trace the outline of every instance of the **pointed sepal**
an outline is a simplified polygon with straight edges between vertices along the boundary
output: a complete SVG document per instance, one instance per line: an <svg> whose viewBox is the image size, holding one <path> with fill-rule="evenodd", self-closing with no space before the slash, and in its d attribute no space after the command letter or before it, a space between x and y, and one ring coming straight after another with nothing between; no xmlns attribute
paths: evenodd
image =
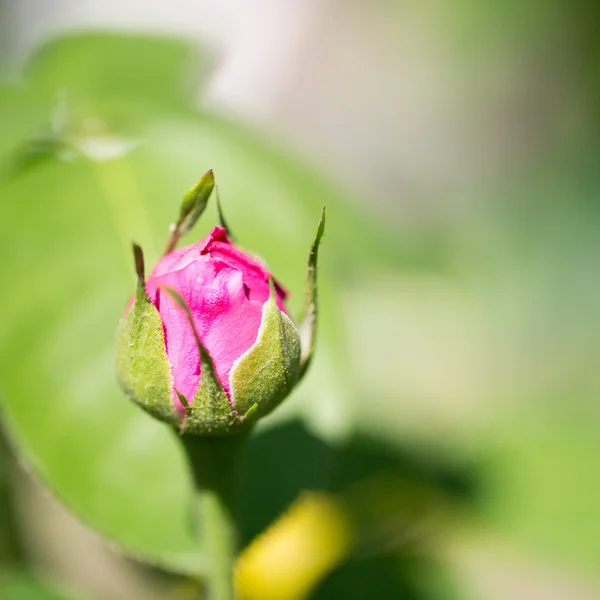
<svg viewBox="0 0 600 600"><path fill-rule="evenodd" d="M200 179L183 197L180 209L180 214L178 220L172 227L172 231L166 247L163 254L167 254L173 250L181 238L191 231L195 224L206 208L209 199L215 185L213 170L208 170Z"/></svg>
<svg viewBox="0 0 600 600"><path fill-rule="evenodd" d="M137 278L136 303L139 301L149 302L150 300L147 295L145 287L145 262L142 248L134 242L132 246L135 267Z"/></svg>
<svg viewBox="0 0 600 600"><path fill-rule="evenodd" d="M138 284L134 304L120 322L117 335L117 375L120 385L131 400L159 419L175 424L179 418L172 404L171 397L172 375L165 348L163 328L161 317L147 295L144 283L144 265L143 252L139 246L134 245L134 255Z"/></svg>
<svg viewBox="0 0 600 600"><path fill-rule="evenodd" d="M217 208L219 222L220 226L226 230L227 235L232 242L236 242L236 238L232 232L225 218L223 211L219 193L218 186L215 186L215 192Z"/></svg>
<svg viewBox="0 0 600 600"><path fill-rule="evenodd" d="M194 323L190 309L184 299L173 289L167 287L163 288L167 293L185 313L193 332L200 356L200 380L198 389L194 398L191 402L182 403L185 409L186 414L179 428L182 434L189 434L215 436L239 433L247 428L249 423L235 410L217 377L213 361L208 351L202 343Z"/></svg>
<svg viewBox="0 0 600 600"><path fill-rule="evenodd" d="M324 233L325 225L325 208L323 208L314 239L309 254L305 288L305 316L300 328L302 335L302 352L300 370L300 378L302 378L310 365L315 350L316 342L318 314L317 293L317 266L319 246Z"/></svg>
<svg viewBox="0 0 600 600"><path fill-rule="evenodd" d="M274 281L270 279L270 296L263 306L262 318L256 342L234 364L230 373L230 386L232 401L238 413L245 415L246 421L255 420L270 412L287 396L298 380L300 368L300 338L298 330L289 317L278 309L276 299Z"/></svg>

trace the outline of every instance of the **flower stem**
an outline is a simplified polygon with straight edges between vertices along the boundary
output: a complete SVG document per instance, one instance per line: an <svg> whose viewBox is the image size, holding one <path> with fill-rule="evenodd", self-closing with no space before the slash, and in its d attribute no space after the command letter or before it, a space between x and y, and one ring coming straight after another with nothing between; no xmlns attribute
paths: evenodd
<svg viewBox="0 0 600 600"><path fill-rule="evenodd" d="M238 533L234 507L237 456L245 436L240 435L216 437L185 435L182 438L195 485L194 515L201 545L206 562L206 567L203 577L205 592L204 598L208 600L234 600L233 570L237 552Z"/></svg>

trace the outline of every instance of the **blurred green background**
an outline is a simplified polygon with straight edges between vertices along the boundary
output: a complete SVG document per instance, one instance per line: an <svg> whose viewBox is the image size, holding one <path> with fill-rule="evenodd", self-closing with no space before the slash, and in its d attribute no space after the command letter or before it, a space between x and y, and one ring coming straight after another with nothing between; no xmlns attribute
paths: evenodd
<svg viewBox="0 0 600 600"><path fill-rule="evenodd" d="M327 205L328 223L320 257L321 326L318 355L307 379L282 407L260 424L249 443L239 493L244 547L279 521L306 518L305 494L324 493L344 516L352 542L313 573L300 598L528 599L585 600L600 597L600 321L596 316L600 298L600 45L596 25L600 11L593 2L395 2L391 0L275 3L153 2L0 1L0 402L0 599L195 598L197 591L191 579L203 562L190 530L187 502L191 486L172 433L126 402L113 375L114 330L135 283L129 242L140 242L150 264L156 261L183 193L209 168L213 167L227 218L243 246L261 255L291 291L291 312L300 314L306 257L321 207ZM336 534L315 517L303 533L322 553ZM291 544L285 560L299 570L312 558ZM213 205L189 239L200 239L217 220ZM256 562L253 573L268 578L272 564ZM241 582L240 598L254 598ZM256 542L269 549L269 535Z"/></svg>

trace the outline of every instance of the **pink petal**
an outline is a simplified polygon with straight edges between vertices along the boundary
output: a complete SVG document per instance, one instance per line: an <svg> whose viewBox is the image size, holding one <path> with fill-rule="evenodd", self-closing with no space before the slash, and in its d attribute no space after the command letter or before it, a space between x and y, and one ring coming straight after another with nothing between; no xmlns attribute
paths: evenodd
<svg viewBox="0 0 600 600"><path fill-rule="evenodd" d="M242 272L221 261L205 256L203 260L194 261L182 269L153 278L147 282L148 293L160 312L164 327L167 355L172 366L174 387L192 402L198 387L200 374L199 354L191 327L184 312L159 286L168 286L177 291L188 304L197 331L203 344L207 349L215 365L217 376L225 390L229 395L229 373L235 360L253 345L256 339L262 315L262 303L251 300L246 296ZM176 407L181 405L174 391L173 398Z"/></svg>
<svg viewBox="0 0 600 600"><path fill-rule="evenodd" d="M147 292L162 317L167 355L171 365L174 383L172 398L175 408L184 411L175 390L181 392L191 403L197 391L200 378L200 364L198 348L186 314L162 288L170 287L181 295L189 307L198 335L213 360L218 379L229 397L229 374L234 362L255 343L260 325L263 305L270 295L268 271L260 261L246 254L231 244L224 228L215 227L208 236L199 242L172 252L159 261L146 283ZM275 281L277 303L281 311L286 311L284 301L288 292Z"/></svg>

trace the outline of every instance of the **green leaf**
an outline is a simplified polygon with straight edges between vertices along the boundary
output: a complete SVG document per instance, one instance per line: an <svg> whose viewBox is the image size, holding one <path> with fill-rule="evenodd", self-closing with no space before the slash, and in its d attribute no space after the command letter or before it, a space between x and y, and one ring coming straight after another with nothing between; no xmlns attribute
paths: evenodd
<svg viewBox="0 0 600 600"><path fill-rule="evenodd" d="M134 213L147 222L145 211L136 214L136 199L126 193L113 204L98 183L118 176L121 172L80 161L73 164L49 163L12 182L0 191L0 245L4 254L0 268L2 280L11 282L11 291L0 298L3 321L0 331L0 397L2 401L2 418L9 437L22 458L81 519L136 556L180 572L197 572L202 566L196 539L190 530L187 509L192 490L181 449L171 428L159 423L129 402L117 384L114 365L115 333L132 287L128 242L122 244L116 224ZM146 240L134 223L122 226L130 235Z"/></svg>
<svg viewBox="0 0 600 600"><path fill-rule="evenodd" d="M217 170L222 193L248 247L266 258L279 279L292 291L292 309L301 307L305 254L315 213L325 202L336 223L331 229L320 291L321 310L329 315L322 320L321 345L338 358L341 345L333 346L341 329L337 299L339 283L360 258L366 265L381 260L394 240L354 213L343 195L312 172L236 124L185 108L181 82L190 48L170 41L94 35L73 37L54 42L31 60L24 91L20 85L3 95L6 107L30 106L33 124L40 123L40 106L63 88L73 114L119 115L110 125L115 134L124 134L144 115L144 143L112 160L98 162L79 157L68 163L59 157L38 163L0 186L0 276L6 287L0 297L0 396L3 425L20 456L82 520L128 552L181 573L199 572L203 563L200 550L189 523L190 476L174 429L153 419L127 400L117 384L114 366L116 330L134 286L130 255L132 238L142 244L151 265L159 255L182 187L210 166ZM302 385L301 410L319 412L332 398L312 373ZM11 142L1 152L26 144L33 128L19 112L19 126L11 130ZM200 237L217 219L205 218L189 237ZM332 366L325 361L320 366L322 380L330 384L334 377ZM77 120L69 135L81 135ZM401 248L390 260L404 256Z"/></svg>
<svg viewBox="0 0 600 600"><path fill-rule="evenodd" d="M56 142L42 133L46 133L49 105L31 90L25 87L0 84L0 129L3 133L0 137L0 183L12 174L26 166L40 162L40 158L46 155L47 151L55 149Z"/></svg>
<svg viewBox="0 0 600 600"><path fill-rule="evenodd" d="M74 597L65 595L54 590L38 581L33 577L25 574L16 573L12 574L0 574L0 600L69 600Z"/></svg>
<svg viewBox="0 0 600 600"><path fill-rule="evenodd" d="M15 494L13 489L16 460L10 449L2 429L0 427L0 530L2 534L0 538L0 564L4 570L24 564L25 560L25 551L23 541L21 537L21 523L19 519L19 507L15 501Z"/></svg>
<svg viewBox="0 0 600 600"><path fill-rule="evenodd" d="M519 428L515 429L513 422L503 431L499 429L488 434L490 447L487 451L484 473L484 493L480 505L494 532L520 549L548 560L559 561L594 572L600 560L600 507L597 500L600 494L600 442L597 419L588 416L587 421L570 407L568 412L547 408L544 414L520 414ZM570 389L569 402L574 403L577 396ZM595 395L590 401L590 407L596 399Z"/></svg>
<svg viewBox="0 0 600 600"><path fill-rule="evenodd" d="M191 46L182 40L163 38L145 35L127 35L99 33L76 33L52 40L43 45L31 58L26 65L27 79L50 97L58 93L65 93L68 99L83 99L87 102L117 98L121 100L144 100L144 103L164 106L184 106L188 98L185 82L189 80L189 63L193 53Z"/></svg>
<svg viewBox="0 0 600 600"><path fill-rule="evenodd" d="M358 546L355 552L319 585L309 598L405 598L431 599L455 598L448 583L438 592L431 591L432 582L442 582L435 552L437 544L446 536L445 519L440 519L452 502L464 506L471 496L472 490L456 489L456 480L470 481L473 475L469 466L442 456L432 448L418 450L413 447L387 444L379 437L354 436L342 443L329 444L318 438L299 422L292 421L250 438L241 459L241 472L238 510L241 518L241 539L244 544L250 543L273 523L273 515L284 515L302 492L308 490L325 490L333 494L343 505L354 526ZM382 570L372 568L378 564L387 566ZM415 537L409 534L414 530L420 532Z"/></svg>

